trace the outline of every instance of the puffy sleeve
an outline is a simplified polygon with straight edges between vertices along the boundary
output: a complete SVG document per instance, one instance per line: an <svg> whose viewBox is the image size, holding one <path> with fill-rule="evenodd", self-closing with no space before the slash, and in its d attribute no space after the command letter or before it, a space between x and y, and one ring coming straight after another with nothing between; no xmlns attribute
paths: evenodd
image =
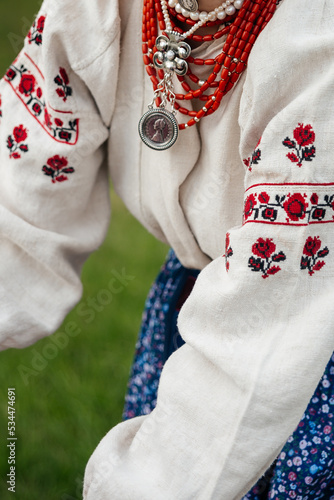
<svg viewBox="0 0 334 500"><path fill-rule="evenodd" d="M0 348L24 347L55 331L67 313L81 297L80 269L87 256L101 244L107 229L109 217L108 179L104 151L115 100L119 51L119 21L117 1L87 0L46 0L25 40L24 47L0 83L1 108L0 127L0 303Z"/></svg>
<svg viewBox="0 0 334 500"><path fill-rule="evenodd" d="M168 500L212 499L239 500L271 464L300 420L334 350L333 276L334 272L334 170L333 165L334 137L334 60L333 3L325 0L320 2L285 0L259 39L250 58L240 110L240 161L245 165L245 204L240 209L240 226L229 229L226 239L225 255L216 259L201 272L192 293L181 310L178 328L187 343L170 357L164 368L160 382L157 407L150 415L132 419L116 426L102 440L87 465L84 492L84 500L109 499L148 500L154 498Z"/></svg>

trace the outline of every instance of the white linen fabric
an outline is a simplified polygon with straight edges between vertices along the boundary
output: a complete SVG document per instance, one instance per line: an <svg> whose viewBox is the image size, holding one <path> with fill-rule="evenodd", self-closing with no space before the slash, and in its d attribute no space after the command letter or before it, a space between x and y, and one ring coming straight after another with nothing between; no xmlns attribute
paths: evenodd
<svg viewBox="0 0 334 500"><path fill-rule="evenodd" d="M334 173L332 162L334 143L334 31L334 4L328 0L285 0L255 44L246 72L215 114L182 133L173 149L155 153L140 143L136 123L152 98L152 89L141 60L141 2L46 0L21 52L1 82L0 165L0 237L1 287L0 348L24 347L53 332L81 296L80 271L86 256L102 243L109 221L108 168L116 189L132 212L154 236L170 244L185 267L203 269L180 314L179 328L186 344L170 357L162 373L157 407L151 414L119 424L104 437L87 465L84 489L85 500L177 500L236 500L242 497L270 465L298 423L334 349L334 322L332 280L334 272Z"/></svg>

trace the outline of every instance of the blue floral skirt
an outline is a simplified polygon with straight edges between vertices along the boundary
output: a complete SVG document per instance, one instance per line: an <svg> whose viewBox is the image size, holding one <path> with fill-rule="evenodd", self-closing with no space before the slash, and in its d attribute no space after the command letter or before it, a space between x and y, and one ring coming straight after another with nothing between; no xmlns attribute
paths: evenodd
<svg viewBox="0 0 334 500"><path fill-rule="evenodd" d="M241 500L281 500L285 499L306 500L334 500L334 423L333 419L334 409L334 353L297 428L289 438L278 457L267 472ZM123 416L126 419L150 413L156 405L158 384L163 366L170 355L183 344L176 325L179 310L188 296L195 282L198 272L184 268L178 260L172 249L156 280L152 286L146 302L141 329L136 346L136 350L128 386Z"/></svg>

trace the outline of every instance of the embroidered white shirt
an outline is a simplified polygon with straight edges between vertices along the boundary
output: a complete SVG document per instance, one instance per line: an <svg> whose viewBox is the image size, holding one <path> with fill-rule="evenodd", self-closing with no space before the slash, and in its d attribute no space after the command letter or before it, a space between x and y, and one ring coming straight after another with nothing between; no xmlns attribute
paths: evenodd
<svg viewBox="0 0 334 500"><path fill-rule="evenodd" d="M121 423L103 438L86 467L84 499L239 500L270 465L298 423L334 349L334 326L332 280L334 267L334 173L332 162L334 143L334 62L334 4L326 0L312 1L285 0L254 46L246 72L215 113L182 133L174 147L164 152L154 152L140 143L136 123L152 99L152 87L143 67L141 49L141 2L93 1L46 0L22 50L1 82L0 163L0 253L1 279L0 348L24 347L55 331L69 311L81 297L80 269L87 256L102 243L109 220L108 169L116 189L132 212L157 237L171 245L185 266L203 269L180 314L179 327L186 344L167 360L160 383L157 408L149 415Z"/></svg>

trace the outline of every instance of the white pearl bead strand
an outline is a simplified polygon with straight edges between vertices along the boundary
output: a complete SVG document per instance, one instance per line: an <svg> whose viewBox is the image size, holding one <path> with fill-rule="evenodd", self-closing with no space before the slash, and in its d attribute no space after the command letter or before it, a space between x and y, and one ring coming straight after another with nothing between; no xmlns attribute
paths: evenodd
<svg viewBox="0 0 334 500"><path fill-rule="evenodd" d="M169 7L174 8L176 12L181 14L185 17L198 22L180 37L184 39L191 35L199 28L208 22L212 22L217 20L223 20L228 16L234 15L237 9L238 11L242 7L244 0L226 0L221 5L210 12L203 11L191 12L181 6L178 0L168 0ZM160 0L167 32L172 30L167 4L167 0Z"/></svg>

